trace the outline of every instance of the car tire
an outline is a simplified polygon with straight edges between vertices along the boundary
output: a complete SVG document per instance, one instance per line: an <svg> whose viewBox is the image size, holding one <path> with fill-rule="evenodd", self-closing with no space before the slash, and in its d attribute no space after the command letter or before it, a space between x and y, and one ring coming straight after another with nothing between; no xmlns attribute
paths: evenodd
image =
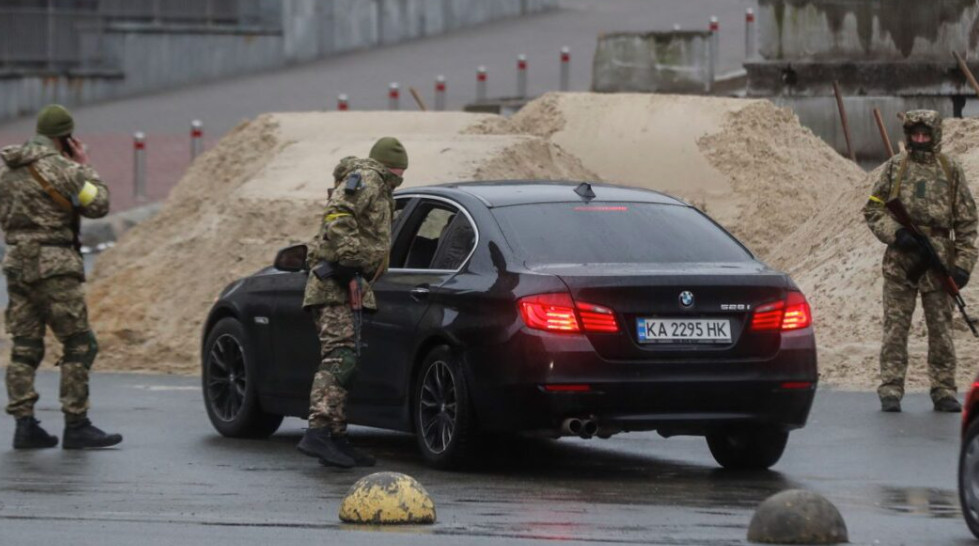
<svg viewBox="0 0 979 546"><path fill-rule="evenodd" d="M782 455L786 446L788 438L788 432L765 428L748 428L727 430L709 433L706 438L710 451L717 463L726 469L737 470L760 470L767 469L776 464Z"/></svg>
<svg viewBox="0 0 979 546"><path fill-rule="evenodd" d="M446 346L440 346L428 353L420 367L414 382L412 411L418 445L423 457L431 466L442 469L458 469L470 462L470 455L477 438L478 432L463 368L457 356Z"/></svg>
<svg viewBox="0 0 979 546"><path fill-rule="evenodd" d="M979 539L979 419L972 422L967 428L962 441L959 460L958 479L959 498L963 515L970 531Z"/></svg>
<svg viewBox="0 0 979 546"><path fill-rule="evenodd" d="M224 436L238 438L265 438L272 435L280 426L284 416L264 412L261 408L255 383L251 378L255 377L255 364L250 342L241 323L233 317L226 317L217 322L207 335L202 356L202 387L206 411L214 428Z"/></svg>

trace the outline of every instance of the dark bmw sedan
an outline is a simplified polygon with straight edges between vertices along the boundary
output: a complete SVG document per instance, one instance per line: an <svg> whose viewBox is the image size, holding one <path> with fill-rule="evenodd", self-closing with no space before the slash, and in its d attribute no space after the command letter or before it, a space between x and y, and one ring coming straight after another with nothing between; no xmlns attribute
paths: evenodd
<svg viewBox="0 0 979 546"><path fill-rule="evenodd" d="M779 460L791 430L804 426L817 388L816 350L808 302L790 278L758 261L743 245L699 210L661 193L608 185L541 182L479 182L406 189L398 192L389 270L374 285L380 310L363 318L361 369L348 400L350 423L415 433L423 457L438 468L464 464L481 432L608 438L619 433L654 430L663 436L704 435L713 457L726 468L767 468ZM305 246L282 250L273 265L227 286L210 312L203 332L202 365L206 409L215 428L226 436L259 437L273 434L284 416L307 416L311 382L320 358L312 318L300 308L307 274L301 267Z"/></svg>

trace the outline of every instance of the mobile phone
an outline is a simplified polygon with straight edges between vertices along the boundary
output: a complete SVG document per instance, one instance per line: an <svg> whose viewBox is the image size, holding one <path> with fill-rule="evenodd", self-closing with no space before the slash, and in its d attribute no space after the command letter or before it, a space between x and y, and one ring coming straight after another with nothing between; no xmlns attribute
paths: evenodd
<svg viewBox="0 0 979 546"><path fill-rule="evenodd" d="M63 152L70 158L74 159L74 149L71 135L66 135L68 136L59 137Z"/></svg>

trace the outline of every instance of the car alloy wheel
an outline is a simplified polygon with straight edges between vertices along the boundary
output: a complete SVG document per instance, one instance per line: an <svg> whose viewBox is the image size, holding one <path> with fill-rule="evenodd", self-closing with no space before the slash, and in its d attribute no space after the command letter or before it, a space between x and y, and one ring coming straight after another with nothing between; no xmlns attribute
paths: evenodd
<svg viewBox="0 0 979 546"><path fill-rule="evenodd" d="M208 355L208 380L207 387L212 409L219 418L225 421L231 421L235 419L243 407L247 389L247 375L243 348L236 338L229 334L224 334L215 341Z"/></svg>
<svg viewBox="0 0 979 546"><path fill-rule="evenodd" d="M420 432L428 449L433 453L440 454L444 452L452 442L457 423L457 399L455 378L448 364L440 359L429 366L423 379L419 407L421 428Z"/></svg>

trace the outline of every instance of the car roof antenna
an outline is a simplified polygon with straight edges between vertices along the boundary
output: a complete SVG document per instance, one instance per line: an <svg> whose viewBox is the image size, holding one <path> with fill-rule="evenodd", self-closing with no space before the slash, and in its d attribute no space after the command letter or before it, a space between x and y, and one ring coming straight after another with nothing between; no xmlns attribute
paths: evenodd
<svg viewBox="0 0 979 546"><path fill-rule="evenodd" d="M574 191L578 195L587 201L594 199L596 195L592 188L590 184L586 182L582 182L582 183L578 185Z"/></svg>

